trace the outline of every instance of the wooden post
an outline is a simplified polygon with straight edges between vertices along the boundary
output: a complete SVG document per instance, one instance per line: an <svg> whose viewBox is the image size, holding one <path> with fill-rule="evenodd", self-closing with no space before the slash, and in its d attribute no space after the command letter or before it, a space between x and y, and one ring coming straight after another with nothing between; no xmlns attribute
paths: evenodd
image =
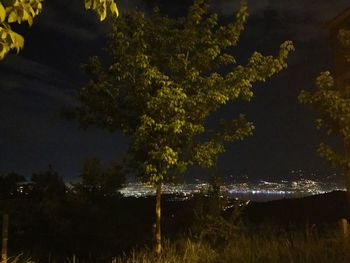
<svg viewBox="0 0 350 263"><path fill-rule="evenodd" d="M350 199L350 169L348 168L346 172L345 170L346 192L346 202L345 215L348 219L349 215ZM342 235L344 238L344 239L348 240L349 234L348 223L346 218L341 218L343 219L340 219L339 223L341 227ZM350 155L350 145L349 141L345 138L343 138L344 142L344 155L346 159L349 159Z"/></svg>
<svg viewBox="0 0 350 263"><path fill-rule="evenodd" d="M8 232L9 220L9 216L8 214L4 214L3 216L2 233L2 246L1 259L3 263L7 262L8 256L7 258L8 242Z"/></svg>
<svg viewBox="0 0 350 263"><path fill-rule="evenodd" d="M346 190L347 207L347 209L350 203L350 170L348 167L345 171L344 176L345 174ZM347 139L343 137L342 140L343 140L344 154L345 159L348 159L350 156L350 144ZM348 212L347 210L346 212Z"/></svg>
<svg viewBox="0 0 350 263"><path fill-rule="evenodd" d="M161 186L162 186L161 182L158 182L156 188L156 218L155 237L155 252L158 257L160 257L162 247L161 244Z"/></svg>
<svg viewBox="0 0 350 263"><path fill-rule="evenodd" d="M339 220L339 223L341 234L344 239L348 239L349 235L348 224L347 219L343 218Z"/></svg>

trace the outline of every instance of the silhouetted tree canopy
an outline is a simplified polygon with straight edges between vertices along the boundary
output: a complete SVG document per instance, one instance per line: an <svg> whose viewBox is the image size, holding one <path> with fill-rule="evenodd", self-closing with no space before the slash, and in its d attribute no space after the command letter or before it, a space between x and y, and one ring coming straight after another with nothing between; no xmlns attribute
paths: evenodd
<svg viewBox="0 0 350 263"><path fill-rule="evenodd" d="M81 184L75 185L76 189L83 189L88 192L94 193L98 193L104 195L111 195L116 194L118 189L120 189L122 185L125 181L125 172L122 166L118 161L114 161L108 168L104 168L101 163L99 159L95 157L92 157L87 159L84 163L82 170L79 176L82 180Z"/></svg>
<svg viewBox="0 0 350 263"><path fill-rule="evenodd" d="M17 190L17 185L18 183L26 181L26 180L24 177L12 172L10 173L4 174L0 174L0 198L7 198L12 196L16 194Z"/></svg>
<svg viewBox="0 0 350 263"><path fill-rule="evenodd" d="M31 182L33 183L33 187L32 194L34 197L41 198L49 199L54 198L63 198L65 194L66 190L66 186L64 182L62 177L58 175L58 173L53 169L51 165L50 165L47 170L43 172L35 173L31 176Z"/></svg>

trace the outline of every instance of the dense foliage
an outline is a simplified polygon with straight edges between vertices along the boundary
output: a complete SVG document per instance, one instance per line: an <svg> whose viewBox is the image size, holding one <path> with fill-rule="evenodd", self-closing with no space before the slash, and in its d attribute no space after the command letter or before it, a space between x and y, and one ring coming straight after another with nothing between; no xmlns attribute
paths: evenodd
<svg viewBox="0 0 350 263"><path fill-rule="evenodd" d="M345 58L349 63L350 61L350 30L342 29L339 32L338 37L339 43L340 41L342 48L343 46L343 50Z"/></svg>
<svg viewBox="0 0 350 263"><path fill-rule="evenodd" d="M324 71L316 79L316 90L313 92L302 90L298 98L300 102L311 106L316 114L316 118L315 122L317 129L323 130L329 135L333 135L339 138L342 144L341 151L325 143L321 143L319 146L318 151L322 157L329 161L334 165L343 169L345 172L347 188L350 201L350 87L348 82L340 86L335 84L334 79L329 71ZM349 58L350 54L350 30L339 30L338 39L341 45L340 46L343 56L343 60L350 62Z"/></svg>
<svg viewBox="0 0 350 263"><path fill-rule="evenodd" d="M217 155L225 151L224 143L242 140L246 135L251 135L254 127L243 115L231 120L221 120L217 130L206 129L205 123L211 113L216 112L222 105L241 99L249 101L253 97L252 85L258 81L264 81L287 66L286 59L293 46L289 41L283 43L277 56L265 56L255 51L246 65L238 65L229 49L235 46L247 20L247 7L243 4L236 16L236 22L226 25L219 25L217 14L208 14L208 5L203 1L197 1L190 8L186 17L175 19L163 16L157 11L148 16L138 12L124 14L114 21L107 49L112 62L104 66L98 57L93 57L85 68L90 77L90 83L80 90L79 99L82 105L76 110L82 124L86 126L94 125L112 130L120 130L130 137L130 153L136 169L145 181L155 183L170 179L179 172L183 172L192 165L212 166ZM221 73L225 67L227 74Z"/></svg>
<svg viewBox="0 0 350 263"><path fill-rule="evenodd" d="M334 134L340 137L343 143L347 145L350 141L350 98L345 90L339 89L334 85L334 80L329 71L321 73L317 78L316 81L317 90L313 93L306 91L302 91L299 96L300 102L311 105L315 110L318 115L315 121L317 128L325 130L327 134ZM350 156L346 153L337 153L331 146L321 143L318 150L321 155L334 164L346 169L350 169Z"/></svg>

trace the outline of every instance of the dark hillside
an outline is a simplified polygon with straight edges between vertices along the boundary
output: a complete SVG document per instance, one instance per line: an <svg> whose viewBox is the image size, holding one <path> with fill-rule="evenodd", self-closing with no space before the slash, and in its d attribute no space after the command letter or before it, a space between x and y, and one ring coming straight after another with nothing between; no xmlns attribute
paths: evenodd
<svg viewBox="0 0 350 263"><path fill-rule="evenodd" d="M341 218L350 218L350 207L347 208L345 191L335 191L329 193L294 199L284 199L260 203L256 202L250 203L246 208L244 214L244 220L253 223L271 222L272 223L285 225L286 224L310 224L331 223L335 222Z"/></svg>

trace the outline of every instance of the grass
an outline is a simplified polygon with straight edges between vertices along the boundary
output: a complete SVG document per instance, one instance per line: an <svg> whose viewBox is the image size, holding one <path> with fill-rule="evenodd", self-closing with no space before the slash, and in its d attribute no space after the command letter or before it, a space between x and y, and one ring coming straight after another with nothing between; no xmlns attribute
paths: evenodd
<svg viewBox="0 0 350 263"><path fill-rule="evenodd" d="M241 225L233 224L221 218L216 218L208 217L202 221L198 221L199 231L172 241L168 240L164 242L161 258L157 258L152 249L148 248L138 249L120 256L113 258L107 258L100 262L113 263L233 263L333 263L346 263L350 262L350 239L342 236L338 228L334 225L323 226L317 229L315 226L301 230L295 227L283 228L279 228L275 227L271 224L256 226L245 227ZM14 263L40 263L42 262L27 259L22 254L7 261ZM66 258L63 263L90 263L88 260L70 259ZM56 262L62 262L52 260L51 263Z"/></svg>
<svg viewBox="0 0 350 263"><path fill-rule="evenodd" d="M135 250L128 254L103 262L124 263L228 263L262 263L266 262L271 263L327 263L341 263L350 262L350 241L336 235L319 236L314 234L296 232L288 233L268 230L269 233L237 234L223 243L218 244L214 244L203 238L181 238L173 242L167 241L164 243L163 252L160 259L156 257L152 250L147 248L143 249ZM18 263L40 263L31 260L19 255L8 260L7 262ZM75 263L87 263L87 261L76 260ZM68 259L64 262L73 262Z"/></svg>
<svg viewBox="0 0 350 263"><path fill-rule="evenodd" d="M295 263L312 262L319 263L332 262L341 263L350 262L350 242L338 236L329 236L319 237L316 235L307 235L303 233L295 233L291 235L286 233L282 233L271 235L260 234L240 235L220 246L216 247L204 240L188 239L179 240L173 243L167 242L165 243L162 256L160 260L157 259L151 250L147 249L136 251L118 258L116 262L121 263L225 263L260 263L267 262L276 263L291 262Z"/></svg>
<svg viewBox="0 0 350 263"><path fill-rule="evenodd" d="M33 261L29 258L25 257L23 254L19 254L19 255L11 257L9 257L6 261L4 260L1 261L1 258L0 261L2 263L35 263L35 261Z"/></svg>

